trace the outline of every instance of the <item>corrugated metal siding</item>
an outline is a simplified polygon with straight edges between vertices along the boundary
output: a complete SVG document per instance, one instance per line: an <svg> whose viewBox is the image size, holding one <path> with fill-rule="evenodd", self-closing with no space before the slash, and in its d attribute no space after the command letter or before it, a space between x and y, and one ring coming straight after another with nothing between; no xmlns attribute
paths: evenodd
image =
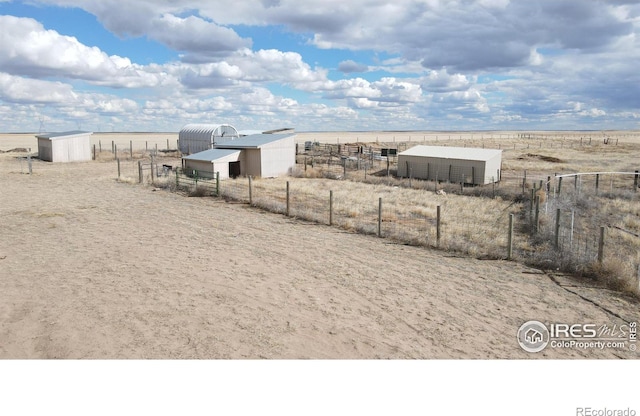
<svg viewBox="0 0 640 416"><path fill-rule="evenodd" d="M295 140L293 135L282 139L269 143L261 147L262 155L262 169L261 176L266 177L275 177L289 173L291 168L295 165Z"/></svg>
<svg viewBox="0 0 640 416"><path fill-rule="evenodd" d="M188 124L183 127L179 133L179 145L181 153L191 154L211 149L215 143L224 142L236 139L239 137L237 130L232 126L228 124Z"/></svg>
<svg viewBox="0 0 640 416"><path fill-rule="evenodd" d="M52 155L52 144L51 140L43 138L38 138L38 155L39 159L46 161L53 162Z"/></svg>

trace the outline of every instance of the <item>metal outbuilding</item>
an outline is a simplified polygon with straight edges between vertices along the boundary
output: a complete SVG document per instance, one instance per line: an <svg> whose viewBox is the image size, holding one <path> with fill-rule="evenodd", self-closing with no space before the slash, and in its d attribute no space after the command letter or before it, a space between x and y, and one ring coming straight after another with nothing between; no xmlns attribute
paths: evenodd
<svg viewBox="0 0 640 416"><path fill-rule="evenodd" d="M68 132L50 133L36 135L38 142L38 156L41 160L53 162L65 162L86 161L91 160L91 151L90 136L94 133L85 131L66 131Z"/></svg>
<svg viewBox="0 0 640 416"><path fill-rule="evenodd" d="M434 146L418 145L398 154L398 176L477 185L489 184L500 180L502 157L502 150L492 149Z"/></svg>
<svg viewBox="0 0 640 416"><path fill-rule="evenodd" d="M220 172L220 179L239 176L268 177L275 177L288 174L295 165L295 134L255 134L228 141L214 144L214 148L188 156L183 157L183 169L188 174L192 174L192 170L197 170L198 177L213 177L216 172Z"/></svg>
<svg viewBox="0 0 640 416"><path fill-rule="evenodd" d="M188 154L192 154L211 149L214 147L214 144L237 139L239 135L235 127L228 124L187 124L179 131L179 148L181 153Z"/></svg>

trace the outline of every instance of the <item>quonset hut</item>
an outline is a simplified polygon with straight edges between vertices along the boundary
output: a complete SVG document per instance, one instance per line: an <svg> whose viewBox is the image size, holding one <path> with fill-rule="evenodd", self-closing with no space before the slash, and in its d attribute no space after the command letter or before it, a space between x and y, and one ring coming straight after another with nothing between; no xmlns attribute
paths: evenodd
<svg viewBox="0 0 640 416"><path fill-rule="evenodd" d="M208 150L213 148L215 144L237 139L239 135L235 127L228 124L187 124L179 131L179 148L181 153L186 154L192 154Z"/></svg>

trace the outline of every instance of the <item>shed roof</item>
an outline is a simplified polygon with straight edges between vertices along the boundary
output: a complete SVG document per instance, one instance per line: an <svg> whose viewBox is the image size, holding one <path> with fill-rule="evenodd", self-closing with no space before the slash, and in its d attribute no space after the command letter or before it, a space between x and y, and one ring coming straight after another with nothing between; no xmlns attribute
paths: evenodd
<svg viewBox="0 0 640 416"><path fill-rule="evenodd" d="M93 132L76 130L73 130L73 131L46 133L36 135L36 138L51 139L55 139L59 138L76 136L89 135L93 134Z"/></svg>
<svg viewBox="0 0 640 416"><path fill-rule="evenodd" d="M227 148L243 149L246 148L259 148L264 145L290 137L295 135L293 134L253 134L255 135L244 136L232 141L224 142L215 144L215 147L220 149Z"/></svg>
<svg viewBox="0 0 640 416"><path fill-rule="evenodd" d="M497 156L501 156L503 150L495 149L469 148L457 147L437 146L417 145L398 154L400 155L429 157L447 159L457 159L466 160L485 161L489 160Z"/></svg>
<svg viewBox="0 0 640 416"><path fill-rule="evenodd" d="M213 148L187 156L183 157L183 159L201 161L214 161L218 159L232 155L236 153L240 153L240 150L236 149L225 149Z"/></svg>

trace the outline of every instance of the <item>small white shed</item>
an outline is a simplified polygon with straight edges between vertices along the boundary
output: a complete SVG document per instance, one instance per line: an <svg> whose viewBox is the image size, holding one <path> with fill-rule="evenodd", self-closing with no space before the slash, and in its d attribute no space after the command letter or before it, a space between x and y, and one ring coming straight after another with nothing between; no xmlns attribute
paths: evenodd
<svg viewBox="0 0 640 416"><path fill-rule="evenodd" d="M179 148L181 153L188 154L193 154L214 148L214 144L226 141L238 139L239 135L235 127L228 124L187 124L179 131Z"/></svg>
<svg viewBox="0 0 640 416"><path fill-rule="evenodd" d="M191 174L190 170L198 170L198 176L203 177L210 175L214 176L216 172L220 172L220 179L241 176L266 177L275 177L288 174L295 165L295 134L255 134L228 141L214 144L214 148L183 157L183 169L187 174Z"/></svg>
<svg viewBox="0 0 640 416"><path fill-rule="evenodd" d="M65 162L86 161L91 160L91 149L90 136L94 133L83 131L69 131L65 132L40 134L35 136L38 140L38 156L41 160L53 162Z"/></svg>
<svg viewBox="0 0 640 416"><path fill-rule="evenodd" d="M242 150L230 149L218 149L214 148L188 156L183 157L183 171L190 176L197 176L201 178L208 178L210 179L215 177L215 172L219 172L219 179L225 179L232 177L236 177L240 175L241 157Z"/></svg>
<svg viewBox="0 0 640 416"><path fill-rule="evenodd" d="M398 154L398 176L459 183L481 185L500 181L502 150L490 149L418 145Z"/></svg>

